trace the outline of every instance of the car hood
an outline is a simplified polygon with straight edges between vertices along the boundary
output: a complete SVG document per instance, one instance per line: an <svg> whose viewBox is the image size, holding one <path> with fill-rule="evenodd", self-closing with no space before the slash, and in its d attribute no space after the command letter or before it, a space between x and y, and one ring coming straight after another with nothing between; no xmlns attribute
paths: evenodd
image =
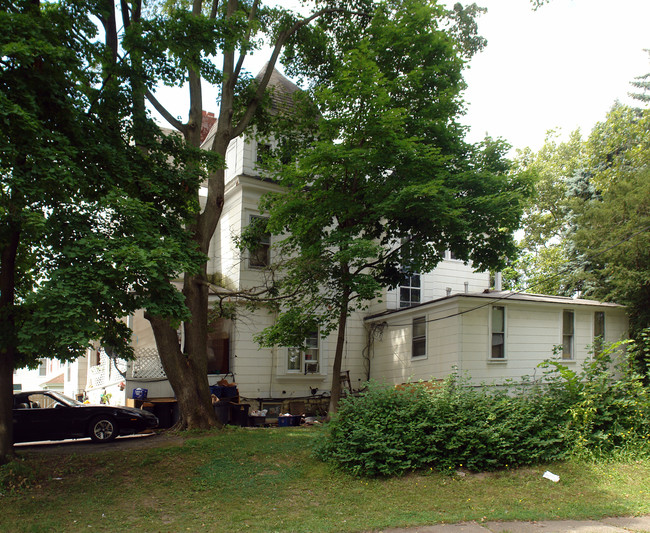
<svg viewBox="0 0 650 533"><path fill-rule="evenodd" d="M98 405L85 404L79 407L84 408L92 408L96 410L111 411L118 411L122 413L129 414L136 416L147 418L156 418L154 414L146 410L122 406Z"/></svg>

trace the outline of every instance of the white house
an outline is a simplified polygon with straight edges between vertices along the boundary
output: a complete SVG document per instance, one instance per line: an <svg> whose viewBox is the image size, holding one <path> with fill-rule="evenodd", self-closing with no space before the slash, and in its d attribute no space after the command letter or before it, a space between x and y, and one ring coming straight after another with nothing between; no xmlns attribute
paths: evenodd
<svg viewBox="0 0 650 533"><path fill-rule="evenodd" d="M525 376L536 379L541 377L537 364L554 356L569 367L577 367L600 346L600 340L613 343L624 337L627 330L627 317L623 308L615 304L563 297L486 290L485 292L453 294L410 307L397 310L390 310L367 317L364 322L371 332L371 377L397 384L413 379L442 379L454 371L468 375L474 383L502 383L508 379L518 380Z"/></svg>
<svg viewBox="0 0 650 533"><path fill-rule="evenodd" d="M468 372L473 380L494 382L535 374L537 363L552 356L554 346L565 345L562 360L571 365L577 365L588 356L587 346L601 335L608 341L620 340L627 332L627 320L623 307L593 301L493 291L489 273L475 273L472 268L449 254L434 271L409 277L397 290L388 291L365 312L352 314L348 322L342 368L350 378L351 388L357 388L369 378L394 384L415 380L441 379L455 369ZM304 398L329 391L335 337L321 338L317 335L309 340L309 349L301 352L290 347L260 348L253 337L273 322L274 316L264 311L247 312L240 308L233 319L220 319L212 325L209 339L210 383L214 384L224 378L237 383L240 396L250 401L276 401ZM233 240L259 215L258 202L264 193L278 189L277 185L261 176L255 161L267 147L244 135L232 142L228 149L224 209L209 251L208 274L221 286L235 290L259 285L265 265L271 261L272 238L253 251L241 253ZM117 379L103 381L110 393L130 399L134 388L147 388L149 398L173 398L173 393L160 364L152 332L141 312L131 318L136 360L126 365L126 390L119 392ZM285 97L298 88L275 71L270 81L279 97ZM90 376L111 370L101 358L91 360ZM100 364L105 366L103 371L93 369ZM204 144L210 143L210 132Z"/></svg>
<svg viewBox="0 0 650 533"><path fill-rule="evenodd" d="M46 389L59 391L70 397L75 398L83 394L87 386L86 377L87 363L86 358L82 357L74 361L66 362L61 362L55 359L49 358L42 359L38 368L34 369L23 368L14 370L13 385L13 391L24 391Z"/></svg>

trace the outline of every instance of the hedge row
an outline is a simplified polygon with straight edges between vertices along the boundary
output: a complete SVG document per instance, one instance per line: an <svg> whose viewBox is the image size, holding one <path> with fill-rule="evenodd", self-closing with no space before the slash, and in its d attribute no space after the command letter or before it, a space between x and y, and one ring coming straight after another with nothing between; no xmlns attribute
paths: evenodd
<svg viewBox="0 0 650 533"><path fill-rule="evenodd" d="M414 470L433 468L444 472L461 467L476 471L487 471L513 466L538 464L574 456L600 458L619 453L639 455L650 452L650 395L641 378L626 365L611 365L616 346L589 361L577 373L553 360L546 363L546 376L542 383L524 383L506 388L474 387L454 374L434 389L418 383L401 389L369 382L366 392L342 400L337 414L327 428L316 449L317 456L354 475L371 476L391 476Z"/></svg>

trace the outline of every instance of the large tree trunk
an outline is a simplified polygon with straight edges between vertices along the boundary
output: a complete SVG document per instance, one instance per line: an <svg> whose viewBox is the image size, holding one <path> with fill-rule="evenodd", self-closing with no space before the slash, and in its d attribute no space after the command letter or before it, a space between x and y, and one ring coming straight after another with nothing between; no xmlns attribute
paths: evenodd
<svg viewBox="0 0 650 533"><path fill-rule="evenodd" d="M148 314L146 315L153 329L158 351L164 370L177 398L180 418L176 429L203 429L218 425L212 405L207 376L207 345L209 302L207 278L207 264L204 264L200 273L195 275L185 274L184 278L183 293L191 318L184 325L185 343L182 351L177 333L168 320ZM211 176L209 186L212 190L203 213L197 216L194 224L190 229L194 240L201 251L207 255L211 238L216 228L223 206L223 191L224 171L220 170ZM226 142L221 148L225 154Z"/></svg>
<svg viewBox="0 0 650 533"><path fill-rule="evenodd" d="M207 363L206 352L182 352L179 344L177 332L171 325L169 320L156 316L146 315L152 327L162 365L164 370L177 398L180 417L175 429L205 429L218 425L210 399L210 395L207 377Z"/></svg>
<svg viewBox="0 0 650 533"><path fill-rule="evenodd" d="M0 350L0 465L4 464L10 461L13 456L13 382L14 350L12 347Z"/></svg>
<svg viewBox="0 0 650 533"><path fill-rule="evenodd" d="M342 298L339 314L337 338L332 374L331 393L329 406L326 421L330 420L332 415L336 413L338 409L338 405L341 394L341 371L342 359L345 342L345 333L347 321L350 293L346 290Z"/></svg>
<svg viewBox="0 0 650 533"><path fill-rule="evenodd" d="M16 350L15 319L15 272L17 252L20 239L20 230L10 224L6 234L7 240L0 258L0 320L3 330L0 334L0 464L6 464L13 456L13 374Z"/></svg>

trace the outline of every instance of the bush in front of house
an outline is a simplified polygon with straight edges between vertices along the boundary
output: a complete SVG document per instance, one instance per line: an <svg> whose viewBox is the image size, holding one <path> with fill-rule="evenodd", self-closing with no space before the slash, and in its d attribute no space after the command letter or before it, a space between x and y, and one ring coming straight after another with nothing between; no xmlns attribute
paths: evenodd
<svg viewBox="0 0 650 533"><path fill-rule="evenodd" d="M345 398L341 403L337 414L327 428L325 439L320 442L316 452L318 456L355 475L372 476L386 476L399 475L407 471L428 468L447 471L462 467L477 471L492 470L510 465L525 464L556 459L562 457L561 432L558 417L567 416L549 404L547 396L534 392L512 396L503 391L470 387L456 376L452 376L434 390L417 383L402 390L370 382L367 391L356 397Z"/></svg>
<svg viewBox="0 0 650 533"><path fill-rule="evenodd" d="M611 348L586 363L581 372L575 372L556 362L548 362L544 385L524 383L506 388L474 387L454 374L435 388L416 383L400 389L370 382L365 393L342 399L339 409L316 448L317 456L352 474L362 476L394 476L413 470L430 469L455 472L459 467L475 471L486 471L515 466L537 464L577 456L584 458L602 458L616 453L641 454L650 452L648 441L650 429L650 397L639 376L626 365L622 368L611 365Z"/></svg>

